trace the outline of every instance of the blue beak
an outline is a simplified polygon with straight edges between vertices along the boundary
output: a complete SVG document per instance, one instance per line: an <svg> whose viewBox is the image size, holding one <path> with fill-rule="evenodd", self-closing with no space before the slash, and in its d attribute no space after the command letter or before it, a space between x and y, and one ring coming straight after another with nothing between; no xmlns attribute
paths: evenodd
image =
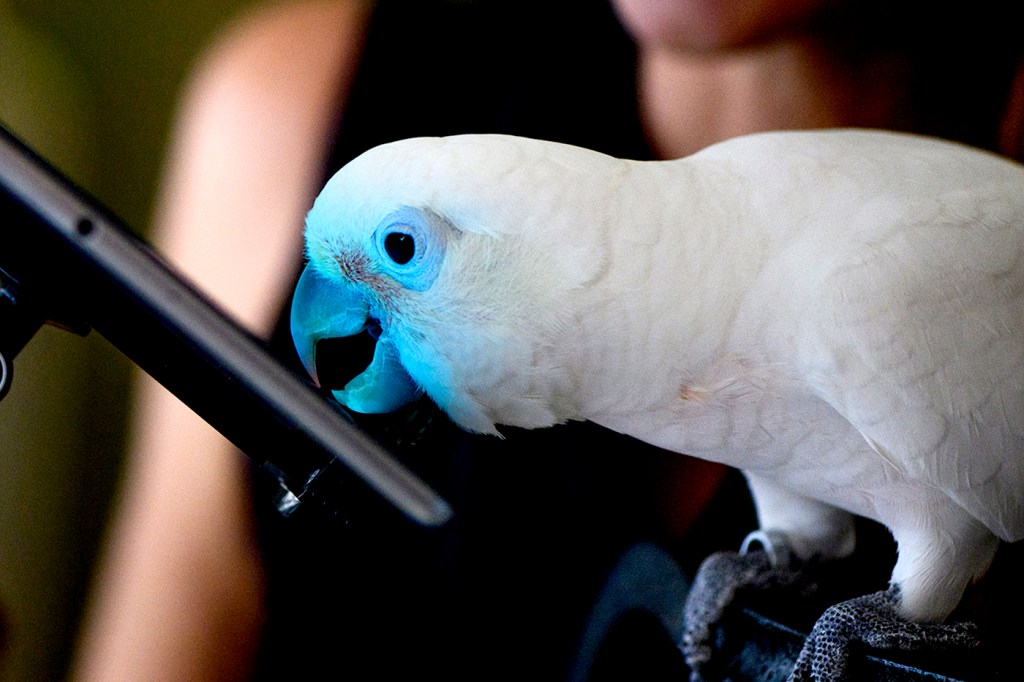
<svg viewBox="0 0 1024 682"><path fill-rule="evenodd" d="M320 386L316 368L316 347L320 340L345 337L363 333L372 322L368 300L356 288L346 283L329 280L307 265L300 278L293 297L290 322L293 341L301 362L316 384ZM342 405L357 412L370 414L391 412L418 398L422 392L402 365L398 351L384 329L377 341L373 358L368 368L348 382L343 389L332 391L334 398Z"/></svg>

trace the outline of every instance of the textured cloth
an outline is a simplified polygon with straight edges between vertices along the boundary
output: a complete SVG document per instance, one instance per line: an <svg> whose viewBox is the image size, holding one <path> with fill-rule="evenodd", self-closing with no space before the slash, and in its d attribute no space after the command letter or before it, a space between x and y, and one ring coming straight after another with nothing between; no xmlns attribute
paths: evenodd
<svg viewBox="0 0 1024 682"><path fill-rule="evenodd" d="M814 589L807 576L789 555L780 560L772 560L768 552L758 550L747 552L717 552L708 557L702 564L695 578L685 604L685 616L680 648L692 671L691 682L715 679L721 674L714 669L728 663L715 648L714 626L722 620L727 610L737 602L744 593L771 591L786 599L802 599Z"/></svg>
<svg viewBox="0 0 1024 682"><path fill-rule="evenodd" d="M879 680L886 681L935 680L976 682L1018 679L1020 666L1017 651L1024 630L1020 623L1024 592L1019 579L1024 562L1024 543L1002 546L986 579L970 589L948 625L921 625L894 618L897 594L894 588L871 591L885 584L894 559L892 542L881 527L861 519L858 523L859 547L850 559L801 567L791 566L776 574L764 553L754 551L744 556L729 552L714 555L700 567L686 600L686 622L680 649L695 663L692 680L764 681L805 680ZM792 568L800 568L802 575L795 580Z"/></svg>

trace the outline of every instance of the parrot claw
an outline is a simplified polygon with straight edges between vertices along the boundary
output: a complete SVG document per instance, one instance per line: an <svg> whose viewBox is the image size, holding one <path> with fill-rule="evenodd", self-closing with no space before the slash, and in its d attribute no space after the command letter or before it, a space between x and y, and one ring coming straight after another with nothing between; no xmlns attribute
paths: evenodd
<svg viewBox="0 0 1024 682"><path fill-rule="evenodd" d="M915 623L898 616L897 609L900 599L898 586L886 590L845 601L828 608L816 622L799 655L789 682L838 682L853 679L848 670L850 648L859 642L873 648L907 651L927 649L948 651L973 648L979 645L976 626L972 623L934 624Z"/></svg>
<svg viewBox="0 0 1024 682"><path fill-rule="evenodd" d="M739 552L720 552L710 555L700 566L684 607L684 628L679 647L691 671L691 682L717 678L716 663L721 663L714 629L721 622L734 598L741 592L766 590L802 586L802 590L808 589L808 585L799 567L794 553L783 535L775 532L758 531L747 536Z"/></svg>

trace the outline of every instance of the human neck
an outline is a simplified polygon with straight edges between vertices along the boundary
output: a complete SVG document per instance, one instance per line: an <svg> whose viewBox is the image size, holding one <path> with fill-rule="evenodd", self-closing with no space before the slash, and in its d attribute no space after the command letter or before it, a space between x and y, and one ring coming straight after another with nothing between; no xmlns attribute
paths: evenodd
<svg viewBox="0 0 1024 682"><path fill-rule="evenodd" d="M689 154L717 141L752 132L779 129L832 127L851 124L850 98L820 50L803 42L792 40L727 53L702 55L685 54L662 48L641 49L639 56L638 86L642 121L653 151L661 158L674 158Z"/></svg>

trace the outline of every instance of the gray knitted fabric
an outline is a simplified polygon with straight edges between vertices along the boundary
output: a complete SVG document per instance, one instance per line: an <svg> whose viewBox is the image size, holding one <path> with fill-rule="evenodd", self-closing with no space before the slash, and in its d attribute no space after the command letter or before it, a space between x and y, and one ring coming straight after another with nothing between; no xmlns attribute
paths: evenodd
<svg viewBox="0 0 1024 682"><path fill-rule="evenodd" d="M718 678L716 654L718 647L714 639L715 626L721 622L726 610L740 592L780 589L795 590L798 594L810 591L813 587L798 569L787 546L776 543L770 552L760 549L743 553L721 552L711 555L700 566L685 604L684 615L684 627L680 648L691 671L691 682L701 682Z"/></svg>
<svg viewBox="0 0 1024 682"><path fill-rule="evenodd" d="M771 594L775 603L792 603L792 599L803 600L814 594L816 586L808 576L821 564L799 565L782 537L772 536L759 548L745 544L740 553L719 552L705 560L698 571L684 607L685 622L679 647L691 671L691 682L709 682L731 677L724 670L736 652L726 651L721 628L731 604L747 596ZM864 673L863 660L857 670L852 670L850 652L856 648L895 652L965 652L980 646L976 628L972 623L921 624L908 621L898 616L899 588L891 587L886 590L838 602L823 611L803 643L787 682L850 682ZM760 679L782 679L776 671ZM905 679L901 672L890 679ZM937 675L928 677L932 679L951 679Z"/></svg>

